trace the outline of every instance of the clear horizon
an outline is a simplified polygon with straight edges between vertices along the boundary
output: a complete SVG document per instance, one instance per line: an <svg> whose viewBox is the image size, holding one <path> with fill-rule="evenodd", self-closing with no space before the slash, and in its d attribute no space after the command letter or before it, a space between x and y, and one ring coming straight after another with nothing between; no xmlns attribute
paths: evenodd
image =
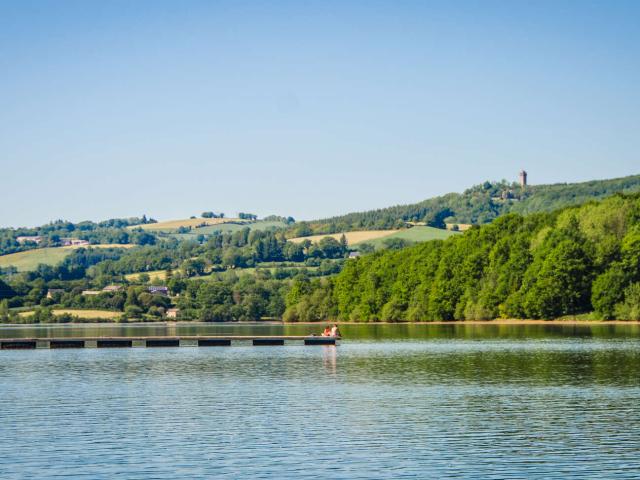
<svg viewBox="0 0 640 480"><path fill-rule="evenodd" d="M165 221L186 219L192 216L200 217L202 213L208 211L206 209L201 211L186 213L177 216L169 217L156 216L143 212L139 214L106 217L102 218L86 218L76 219L62 218L50 219L41 223L30 225L0 225L0 228L31 228L40 226L60 220L76 223L87 221L99 222L119 218L129 218L146 216L147 218L156 220L161 222ZM364 211L373 210L377 208L384 208L400 205L399 203L386 205L359 210L347 210L328 215L322 217L306 218L295 218L296 222L305 221L319 220L326 218ZM481 184L485 181L499 181L503 180L512 181L508 179L486 179L473 185L470 185L457 192L444 192L447 193L461 193L468 188ZM231 212L223 212L227 218L235 218L239 212L235 211ZM288 216L277 212L263 215L258 215L259 219L272 215ZM601 179L587 179L585 182L592 180L613 180L613 178L605 178ZM426 200L433 197L426 197L422 199L419 199L411 203L417 203L423 200ZM573 183L575 182L552 182L558 184ZM527 181L528 185L536 185L528 181ZM216 214L221 212L215 211ZM513 179L514 183L517 180Z"/></svg>
<svg viewBox="0 0 640 480"><path fill-rule="evenodd" d="M537 2L533 4L450 2L337 2L287 3L184 2L20 3L0 5L0 226L35 226L60 218L75 221L146 215L159 219L184 218L206 210L286 215L302 220L409 203L450 192L459 192L484 180L516 180L519 169L526 168L531 184L569 183L637 174L640 121L639 3Z"/></svg>

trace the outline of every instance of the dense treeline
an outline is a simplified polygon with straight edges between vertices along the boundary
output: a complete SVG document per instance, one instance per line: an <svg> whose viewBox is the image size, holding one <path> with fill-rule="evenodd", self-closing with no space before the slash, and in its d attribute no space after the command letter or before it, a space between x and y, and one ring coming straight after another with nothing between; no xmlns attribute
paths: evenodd
<svg viewBox="0 0 640 480"><path fill-rule="evenodd" d="M4 270L6 282L0 283L0 297L4 309L37 309L30 321L46 321L56 319L49 308L94 309L121 312L123 319L158 319L164 316L170 306L179 307L181 319L198 319L206 321L246 320L281 316L285 307L284 298L291 278L333 275L339 272L348 251L345 239L327 238L316 244L309 242L294 243L285 239L283 232L269 230L263 231L246 228L232 233L215 233L204 242L184 241L168 238L155 245L128 250L120 249L77 249L56 266L39 265L37 270L19 273L10 267ZM151 280L145 273L129 282L125 274L163 270L163 279ZM172 299L163 294L151 294L148 283L167 286ZM8 315L0 316L0 321L28 321L15 313L9 319ZM244 268L260 267L253 272L242 275ZM119 290L102 290L113 285L124 287ZM209 295L214 289L219 295Z"/></svg>
<svg viewBox="0 0 640 480"><path fill-rule="evenodd" d="M196 319L202 321L255 321L265 317L280 318L284 312L285 308L284 298L288 287L288 282L269 278L257 278L253 276L245 275L238 276L231 273L218 277L217 281L192 280L172 287L180 289L180 296L177 301L177 305L180 310L182 318Z"/></svg>
<svg viewBox="0 0 640 480"><path fill-rule="evenodd" d="M148 219L144 214L142 218L135 217L124 219L112 219L96 223L89 221L74 223L62 220L58 220L42 226L31 228L6 228L0 229L0 255L8 254L43 247L56 247L63 245L63 239L70 238L81 240L85 240L91 244L133 244L144 245L153 244L157 241L155 236L140 229L130 230L125 227L157 222L153 219ZM29 241L19 242L18 237L39 237L39 242Z"/></svg>
<svg viewBox="0 0 640 480"><path fill-rule="evenodd" d="M461 236L444 241L432 241L399 251L387 251L365 256L347 263L341 273L334 278L322 281L296 282L288 296L285 318L292 321L334 318L362 321L411 321L491 319L500 317L545 319L594 311L599 318L640 319L640 194L630 196L616 195L599 203L595 202L550 213L541 213L525 216L509 214L484 227L475 227Z"/></svg>
<svg viewBox="0 0 640 480"><path fill-rule="evenodd" d="M268 230L263 231L245 228L231 233L217 232L206 239L202 239L202 243L194 241L178 241L174 239L168 239L157 245L136 249L125 253L116 260L104 261L94 268L94 275L116 275L153 270L178 269L186 276L190 277L204 274L213 270L224 270L230 268L251 268L265 262L307 262L308 266L319 266L323 259L341 259L347 254L348 248L345 238L339 241L332 238L323 239L316 244L310 242L294 243L286 239L283 232Z"/></svg>
<svg viewBox="0 0 640 480"><path fill-rule="evenodd" d="M405 222L425 222L431 226L443 228L445 223L462 224L484 224L508 213L529 214L539 212L547 212L573 205L577 205L595 199L601 199L616 193L631 193L640 190L640 175L614 179L571 184L531 185L523 189L518 185L504 181L498 182L488 182L472 187L461 194L452 193L426 200L415 204L403 205L363 212L354 213L311 222L301 222L291 229L291 236L303 236L321 233L331 233L363 229L384 229L402 227Z"/></svg>

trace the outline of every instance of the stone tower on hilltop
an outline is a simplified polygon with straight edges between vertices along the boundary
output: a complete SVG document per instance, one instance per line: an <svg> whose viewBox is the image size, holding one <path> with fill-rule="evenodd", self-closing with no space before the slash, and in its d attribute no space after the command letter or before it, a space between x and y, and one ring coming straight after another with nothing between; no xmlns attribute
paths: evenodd
<svg viewBox="0 0 640 480"><path fill-rule="evenodd" d="M519 174L519 182L521 187L524 188L527 186L527 173L525 170L521 170Z"/></svg>

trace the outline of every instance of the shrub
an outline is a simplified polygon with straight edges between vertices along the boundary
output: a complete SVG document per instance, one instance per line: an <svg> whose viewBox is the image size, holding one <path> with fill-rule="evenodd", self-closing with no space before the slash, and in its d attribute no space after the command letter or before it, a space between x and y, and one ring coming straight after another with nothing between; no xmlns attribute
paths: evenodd
<svg viewBox="0 0 640 480"><path fill-rule="evenodd" d="M624 290L624 301L617 304L615 310L616 318L622 320L640 320L640 283L634 283Z"/></svg>

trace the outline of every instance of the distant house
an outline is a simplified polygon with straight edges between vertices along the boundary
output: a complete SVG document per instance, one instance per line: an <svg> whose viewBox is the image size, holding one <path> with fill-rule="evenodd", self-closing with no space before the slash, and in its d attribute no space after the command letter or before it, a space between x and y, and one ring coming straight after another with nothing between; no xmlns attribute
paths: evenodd
<svg viewBox="0 0 640 480"><path fill-rule="evenodd" d="M48 289L46 297L47 299L51 299L55 296L57 295L61 295L65 293L65 290L63 289Z"/></svg>
<svg viewBox="0 0 640 480"><path fill-rule="evenodd" d="M89 245L89 241L75 238L62 238L61 241L63 246L87 246Z"/></svg>
<svg viewBox="0 0 640 480"><path fill-rule="evenodd" d="M42 236L18 236L17 238L16 236L16 241L21 244L23 244L27 242L31 242L33 243L40 244L42 240Z"/></svg>
<svg viewBox="0 0 640 480"><path fill-rule="evenodd" d="M167 318L174 318L174 319L178 317L180 310L181 309L175 308L171 308L167 310L166 313Z"/></svg>
<svg viewBox="0 0 640 480"><path fill-rule="evenodd" d="M168 296L168 287L164 286L150 286L149 285L148 290L151 294L157 294L161 295Z"/></svg>
<svg viewBox="0 0 640 480"><path fill-rule="evenodd" d="M355 259L361 256L361 253L357 251L354 251L349 253L349 259Z"/></svg>
<svg viewBox="0 0 640 480"><path fill-rule="evenodd" d="M83 292L82 290L82 295L86 296L99 295L104 292L97 290L84 290Z"/></svg>
<svg viewBox="0 0 640 480"><path fill-rule="evenodd" d="M111 285L104 287L102 291L105 292L109 292L114 293L119 291L122 290L123 287L120 285Z"/></svg>

